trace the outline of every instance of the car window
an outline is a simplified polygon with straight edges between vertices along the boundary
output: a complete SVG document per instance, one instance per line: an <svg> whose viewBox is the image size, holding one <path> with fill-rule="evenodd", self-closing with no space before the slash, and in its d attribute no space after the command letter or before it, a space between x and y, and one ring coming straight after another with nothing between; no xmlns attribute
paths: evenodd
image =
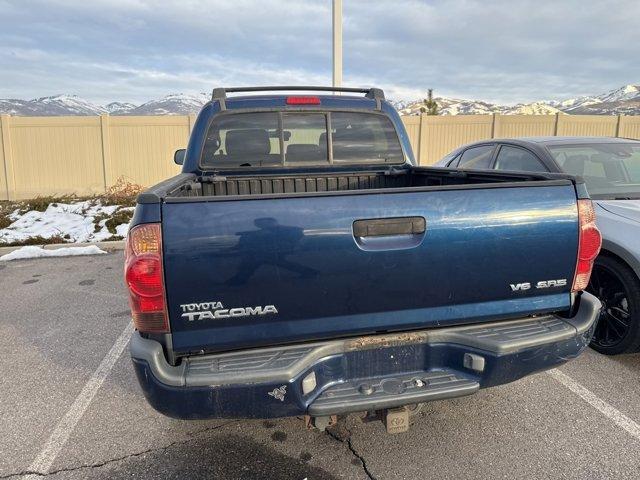
<svg viewBox="0 0 640 480"><path fill-rule="evenodd" d="M460 159L458 166L459 168L470 169L486 169L490 168L493 153L495 146L493 145L480 145L482 146L472 147L464 151Z"/></svg>
<svg viewBox="0 0 640 480"><path fill-rule="evenodd" d="M208 131L202 155L202 164L209 166L256 166L277 165L281 163L279 118L277 113L273 112L262 113L225 114L215 118Z"/></svg>
<svg viewBox="0 0 640 480"><path fill-rule="evenodd" d="M572 145L551 145L547 147L557 163L566 173L583 177L586 183L588 191L593 198L640 198L640 142L616 143L595 143Z"/></svg>
<svg viewBox="0 0 640 480"><path fill-rule="evenodd" d="M447 165L449 167L457 167L461 157L461 154L457 154Z"/></svg>
<svg viewBox="0 0 640 480"><path fill-rule="evenodd" d="M547 172L548 170L544 164L533 154L528 150L521 148L507 145L503 145L499 150L494 168L498 170L528 171L531 172Z"/></svg>
<svg viewBox="0 0 640 480"><path fill-rule="evenodd" d="M454 150L443 157L434 164L434 165L444 167L450 167L455 166L456 161L459 156L458 150Z"/></svg>
<svg viewBox="0 0 640 480"><path fill-rule="evenodd" d="M289 133L284 137L285 157L287 164L306 163L320 164L328 163L328 153L326 135L327 128L325 115L320 113L294 113L283 115L283 125L284 131Z"/></svg>
<svg viewBox="0 0 640 480"><path fill-rule="evenodd" d="M630 178L636 182L640 180L640 149L633 149L628 157L623 159L624 166Z"/></svg>
<svg viewBox="0 0 640 480"><path fill-rule="evenodd" d="M376 162L393 163L402 163L404 159L402 149L396 132L390 120L385 116L354 112L333 112L331 116L333 157L334 162L355 163L361 162L366 163Z"/></svg>
<svg viewBox="0 0 640 480"><path fill-rule="evenodd" d="M404 156L395 127L387 116L373 113L354 112L260 112L253 113L235 112L214 116L208 131L200 162L204 168L303 165L329 165L329 146L332 145L333 162L338 163L404 163Z"/></svg>

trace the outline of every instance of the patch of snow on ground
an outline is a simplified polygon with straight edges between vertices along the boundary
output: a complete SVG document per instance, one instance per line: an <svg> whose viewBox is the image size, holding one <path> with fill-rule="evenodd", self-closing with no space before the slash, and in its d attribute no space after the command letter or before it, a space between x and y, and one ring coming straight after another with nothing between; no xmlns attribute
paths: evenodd
<svg viewBox="0 0 640 480"><path fill-rule="evenodd" d="M102 220L97 231L94 222L95 217L101 215L111 216L120 206L102 206L99 202L83 201L68 204L60 203L51 203L44 212L32 210L21 215L17 209L9 216L13 223L6 228L0 230L0 244L22 241L38 236L48 238L58 235L64 237L70 242L94 242L108 240L114 235L105 227L106 219ZM123 224L116 227L119 236L128 228L128 224Z"/></svg>
<svg viewBox="0 0 640 480"><path fill-rule="evenodd" d="M129 224L121 224L116 227L116 235L124 237L126 237L128 233L129 228Z"/></svg>
<svg viewBox="0 0 640 480"><path fill-rule="evenodd" d="M46 257L59 257L85 255L106 254L106 252L94 245L83 247L66 247L57 249L47 250L41 247L35 246L25 246L20 248L0 257L0 261L8 261L22 259L28 259Z"/></svg>

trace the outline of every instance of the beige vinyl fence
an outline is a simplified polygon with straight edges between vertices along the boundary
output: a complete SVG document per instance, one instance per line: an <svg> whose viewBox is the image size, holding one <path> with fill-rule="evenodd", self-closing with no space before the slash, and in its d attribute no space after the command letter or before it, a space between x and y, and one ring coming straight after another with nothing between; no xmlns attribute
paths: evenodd
<svg viewBox="0 0 640 480"><path fill-rule="evenodd" d="M421 165L431 165L448 153L461 145L479 140L494 138L537 136L613 136L640 139L640 116L622 116L572 115L559 114L555 115L470 115L444 116L428 116L423 114L419 116L406 116L402 118L410 138L415 154Z"/></svg>
<svg viewBox="0 0 640 480"><path fill-rule="evenodd" d="M38 196L68 194L90 195L103 192L121 177L138 184L149 186L178 173L181 168L173 163L173 151L185 147L195 116L166 116L112 117L107 115L96 117L13 117L2 114L0 140L0 200L32 198Z"/></svg>
<svg viewBox="0 0 640 480"><path fill-rule="evenodd" d="M38 196L75 193L80 195L97 194L114 184L119 177L146 186L152 185L179 172L180 168L173 163L173 151L184 148L196 116L171 116L27 117L14 117L2 114L0 134L0 200L32 198ZM460 145L481 139L520 136L558 135L575 135L616 136L640 139L640 116L487 115L435 116L422 115L402 117L416 155L422 165L429 165Z"/></svg>

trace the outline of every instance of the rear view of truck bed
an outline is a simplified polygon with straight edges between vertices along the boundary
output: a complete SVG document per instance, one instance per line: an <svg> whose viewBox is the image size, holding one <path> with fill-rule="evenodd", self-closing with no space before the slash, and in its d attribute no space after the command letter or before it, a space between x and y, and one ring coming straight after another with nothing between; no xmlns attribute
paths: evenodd
<svg viewBox="0 0 640 480"><path fill-rule="evenodd" d="M310 193L217 196L162 203L164 258L169 317L175 352L214 351L314 340L351 335L493 320L516 315L570 310L571 288L578 245L578 221L574 186L568 181L508 183L426 187L399 187L380 190L347 190L316 196ZM552 280L561 282L546 289L512 290L512 284ZM222 315L223 310L258 308L274 307L270 314Z"/></svg>
<svg viewBox="0 0 640 480"><path fill-rule="evenodd" d="M480 387L505 383L537 370L552 367L580 353L590 337L598 303L582 293L600 241L583 184L563 175L449 171L415 167L401 120L376 92L367 97L218 97L199 114L182 174L141 194L130 236L126 270L134 316L141 334L131 346L138 374L152 404L167 414L182 417L312 415L329 415L361 409L378 409L471 393Z"/></svg>

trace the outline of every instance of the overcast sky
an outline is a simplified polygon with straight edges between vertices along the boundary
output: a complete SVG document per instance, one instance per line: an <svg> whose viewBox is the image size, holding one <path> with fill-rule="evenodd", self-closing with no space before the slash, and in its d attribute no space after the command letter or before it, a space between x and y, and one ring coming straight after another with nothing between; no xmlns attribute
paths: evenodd
<svg viewBox="0 0 640 480"><path fill-rule="evenodd" d="M117 100L139 103L171 93L209 92L213 86L288 84L331 84L331 0L242 0L220 1L75 0L17 1L0 0L0 98L33 98L67 92L101 103ZM439 95L512 103L600 93L630 83L640 83L640 48L640 1L534 0L529 1L419 0L374 1L344 0L344 84L350 86L376 85L384 88L393 99L411 99L423 96L428 87Z"/></svg>

